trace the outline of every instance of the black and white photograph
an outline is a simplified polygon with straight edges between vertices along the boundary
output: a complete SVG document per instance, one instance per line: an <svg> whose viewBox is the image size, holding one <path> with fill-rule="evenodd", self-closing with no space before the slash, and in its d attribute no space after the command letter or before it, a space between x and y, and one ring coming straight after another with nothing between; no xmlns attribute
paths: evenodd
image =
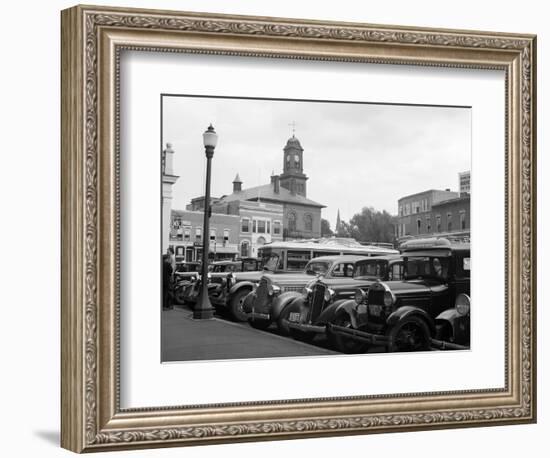
<svg viewBox="0 0 550 458"><path fill-rule="evenodd" d="M165 94L161 96L162 130L162 283L161 358L163 362L234 359L327 356L368 353L455 350L470 349L470 233L471 107L464 106L405 105L339 101L270 99Z"/></svg>

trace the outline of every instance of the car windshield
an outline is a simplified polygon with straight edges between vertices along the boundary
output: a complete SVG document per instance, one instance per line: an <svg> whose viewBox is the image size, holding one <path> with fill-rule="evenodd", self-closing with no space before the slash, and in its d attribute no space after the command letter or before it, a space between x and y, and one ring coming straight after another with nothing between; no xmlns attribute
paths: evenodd
<svg viewBox="0 0 550 458"><path fill-rule="evenodd" d="M405 266L405 279L415 279L427 277L442 279L446 280L448 278L449 264L449 258L443 257L429 257L425 256L419 257L411 256L406 259Z"/></svg>
<svg viewBox="0 0 550 458"><path fill-rule="evenodd" d="M270 253L263 256L262 261L263 269L266 270L272 271L276 271L278 266L279 266L279 255L275 253Z"/></svg>
<svg viewBox="0 0 550 458"><path fill-rule="evenodd" d="M386 261L374 260L369 262L359 263L355 266L355 269L353 277L356 278L383 279L385 277L386 265Z"/></svg>
<svg viewBox="0 0 550 458"><path fill-rule="evenodd" d="M306 269L306 274L311 275L325 275L329 268L329 263L326 262L312 261L307 264Z"/></svg>

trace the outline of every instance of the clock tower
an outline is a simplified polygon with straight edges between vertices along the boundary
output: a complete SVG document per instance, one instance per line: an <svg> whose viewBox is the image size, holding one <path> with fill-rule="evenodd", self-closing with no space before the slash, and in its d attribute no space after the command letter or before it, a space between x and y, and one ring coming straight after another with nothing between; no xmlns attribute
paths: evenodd
<svg viewBox="0 0 550 458"><path fill-rule="evenodd" d="M303 172L303 149L298 139L294 135L290 138L289 138L283 150L283 172L280 176L280 186L287 189L292 193L306 197L307 193L306 182L308 178Z"/></svg>

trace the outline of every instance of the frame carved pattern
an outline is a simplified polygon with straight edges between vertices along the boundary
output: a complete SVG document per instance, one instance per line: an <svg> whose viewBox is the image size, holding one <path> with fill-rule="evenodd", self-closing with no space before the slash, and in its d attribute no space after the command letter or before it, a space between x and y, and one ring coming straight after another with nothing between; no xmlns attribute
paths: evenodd
<svg viewBox="0 0 550 458"><path fill-rule="evenodd" d="M494 36L415 30L396 30L374 26L300 24L255 18L183 17L177 14L167 14L109 11L84 11L83 33L85 44L84 54L85 80L84 102L85 106L85 178L84 251L85 269L84 382L85 386L84 407L85 447L122 444L161 445L166 442L211 438L253 438L286 434L325 432L339 433L365 431L391 427L397 430L409 427L460 425L489 423L493 420L533 419L535 409L532 396L535 392L533 377L535 373L534 363L534 255L536 244L534 237L534 138L532 113L534 104L534 41L520 37ZM328 418L241 422L227 424L190 426L128 430L101 430L98 419L98 187L98 35L102 27L251 36L290 37L301 39L353 41L369 43L385 43L517 51L521 56L521 219L522 223L521 246L521 390L519 406L512 408L463 409L424 413L351 416ZM417 65L446 65L432 62L413 62ZM174 51L154 47L155 51ZM475 68L490 68L481 64Z"/></svg>

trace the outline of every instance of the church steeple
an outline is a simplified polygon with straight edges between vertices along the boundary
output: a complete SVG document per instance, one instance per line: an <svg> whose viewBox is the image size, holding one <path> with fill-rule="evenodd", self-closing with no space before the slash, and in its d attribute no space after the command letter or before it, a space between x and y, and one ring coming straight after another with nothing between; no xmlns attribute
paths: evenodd
<svg viewBox="0 0 550 458"><path fill-rule="evenodd" d="M335 233L338 235L341 229L341 222L339 209L338 208L336 223L335 229Z"/></svg>
<svg viewBox="0 0 550 458"><path fill-rule="evenodd" d="M242 191L242 181L240 178L238 172L234 180L233 181L233 192L238 192Z"/></svg>
<svg viewBox="0 0 550 458"><path fill-rule="evenodd" d="M283 172L280 177L280 185L284 188L288 189L291 193L296 194L306 197L306 183L307 177L303 171L303 149L297 137L293 134L291 138L288 139L283 151Z"/></svg>

